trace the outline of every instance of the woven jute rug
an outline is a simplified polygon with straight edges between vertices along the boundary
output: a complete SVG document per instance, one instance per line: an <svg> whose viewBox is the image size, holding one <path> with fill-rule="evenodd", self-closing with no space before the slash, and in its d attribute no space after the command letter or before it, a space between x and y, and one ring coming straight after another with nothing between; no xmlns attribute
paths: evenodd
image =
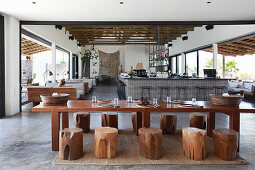
<svg viewBox="0 0 255 170"><path fill-rule="evenodd" d="M57 156L55 160L55 165L154 165L158 164L165 165L171 164L176 165L201 165L199 164L208 165L228 165L247 164L248 162L240 157L233 161L225 161L220 159L214 155L214 150L213 141L211 137L207 137L207 156L205 160L199 161L191 160L184 157L182 153L182 136L180 131L175 135L163 135L162 142L162 158L158 160L153 160L147 159L143 157L139 154L139 144L138 137L132 131L128 130L119 130L118 139L117 154L116 158L112 159L96 159L93 154L94 146L94 131L84 134L84 156L77 160L67 161L69 160L62 160Z"/></svg>

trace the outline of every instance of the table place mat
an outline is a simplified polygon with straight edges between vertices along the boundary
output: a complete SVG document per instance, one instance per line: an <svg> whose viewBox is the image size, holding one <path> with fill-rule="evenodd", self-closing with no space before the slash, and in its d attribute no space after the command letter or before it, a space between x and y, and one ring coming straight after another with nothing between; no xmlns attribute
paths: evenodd
<svg viewBox="0 0 255 170"><path fill-rule="evenodd" d="M136 105L137 107L142 108L153 108L155 106L151 105Z"/></svg>
<svg viewBox="0 0 255 170"><path fill-rule="evenodd" d="M109 103L101 103L96 105L98 106L96 107L109 107L107 108L111 107L114 107L114 105Z"/></svg>
<svg viewBox="0 0 255 170"><path fill-rule="evenodd" d="M108 99L101 99L97 100L97 103L111 103L112 101Z"/></svg>
<svg viewBox="0 0 255 170"><path fill-rule="evenodd" d="M171 104L183 104L185 102L181 100L173 100L172 99Z"/></svg>

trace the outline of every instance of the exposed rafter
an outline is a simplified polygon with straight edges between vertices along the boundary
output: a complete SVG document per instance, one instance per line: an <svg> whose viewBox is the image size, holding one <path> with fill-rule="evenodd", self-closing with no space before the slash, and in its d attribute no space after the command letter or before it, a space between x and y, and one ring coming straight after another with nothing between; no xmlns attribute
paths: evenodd
<svg viewBox="0 0 255 170"><path fill-rule="evenodd" d="M50 48L44 46L29 40L24 38L22 38L21 41L21 47L22 55L28 56L34 54L50 50Z"/></svg>
<svg viewBox="0 0 255 170"><path fill-rule="evenodd" d="M158 31L158 25L91 25L63 25L69 33L76 38L81 45L108 44L128 44L132 43L139 44L147 44L153 41L153 34L155 38L154 44L161 44L159 43L165 44L172 41L181 36L187 34L188 31L193 31L195 27L202 26L200 25L163 25L162 28L160 26L160 31ZM160 36L160 41L158 41L158 36Z"/></svg>

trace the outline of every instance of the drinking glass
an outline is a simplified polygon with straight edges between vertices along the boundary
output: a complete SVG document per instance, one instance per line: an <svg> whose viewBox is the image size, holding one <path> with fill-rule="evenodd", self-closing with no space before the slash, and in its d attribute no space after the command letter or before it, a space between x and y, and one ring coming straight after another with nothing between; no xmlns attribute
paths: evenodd
<svg viewBox="0 0 255 170"><path fill-rule="evenodd" d="M158 105L157 100L157 98L153 98L153 104L154 106Z"/></svg>
<svg viewBox="0 0 255 170"><path fill-rule="evenodd" d="M195 105L196 103L196 98L192 98L192 105Z"/></svg>
<svg viewBox="0 0 255 170"><path fill-rule="evenodd" d="M169 103L171 103L171 97L169 96L167 96L166 102Z"/></svg>
<svg viewBox="0 0 255 170"><path fill-rule="evenodd" d="M97 97L96 96L92 96L92 103L96 103L97 101Z"/></svg>
<svg viewBox="0 0 255 170"><path fill-rule="evenodd" d="M118 98L114 98L114 105L116 106L120 105L119 104Z"/></svg>
<svg viewBox="0 0 255 170"><path fill-rule="evenodd" d="M133 101L132 96L128 96L128 100L127 101L128 103L132 103Z"/></svg>

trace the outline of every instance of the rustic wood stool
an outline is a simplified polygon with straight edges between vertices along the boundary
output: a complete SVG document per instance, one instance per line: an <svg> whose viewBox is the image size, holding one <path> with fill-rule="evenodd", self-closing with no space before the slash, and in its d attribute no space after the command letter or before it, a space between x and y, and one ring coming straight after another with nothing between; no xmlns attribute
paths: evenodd
<svg viewBox="0 0 255 170"><path fill-rule="evenodd" d="M149 128L140 128L138 131L139 135L140 153L142 156L148 159L159 159L161 156L162 138L162 131L161 129Z"/></svg>
<svg viewBox="0 0 255 170"><path fill-rule="evenodd" d="M187 98L187 92L188 86L176 86L177 90L177 97L176 95L177 99L178 100L185 100L186 102ZM181 95L182 93L182 97Z"/></svg>
<svg viewBox="0 0 255 170"><path fill-rule="evenodd" d="M73 114L73 118L74 124L76 128L80 128L83 129L84 134L85 133L88 133L90 130L90 113L86 112L76 112Z"/></svg>
<svg viewBox="0 0 255 170"><path fill-rule="evenodd" d="M215 155L224 160L230 161L236 159L236 154L238 146L238 140L239 136L238 132L235 131L230 129L215 129L214 128L213 133L214 149Z"/></svg>
<svg viewBox="0 0 255 170"><path fill-rule="evenodd" d="M202 160L206 158L206 131L201 129L189 127L187 128L183 128L182 131L183 149L183 153L185 157L194 160Z"/></svg>
<svg viewBox="0 0 255 170"><path fill-rule="evenodd" d="M133 127L133 132L136 133L137 133L137 127L138 129L142 127L142 117L141 116L139 117L138 115L138 120L137 120L136 115L136 113L132 113L131 116L132 123ZM137 122L138 121L138 128L137 126Z"/></svg>
<svg viewBox="0 0 255 170"><path fill-rule="evenodd" d="M197 92L196 90L197 94L197 97L196 95L197 100L207 101L209 97L208 94L208 92L207 92L209 88L208 86L196 86Z"/></svg>
<svg viewBox="0 0 255 170"><path fill-rule="evenodd" d="M81 158L83 155L83 130L79 128L65 128L65 129L60 131L59 136L59 156L61 159L68 160L73 160Z"/></svg>
<svg viewBox="0 0 255 170"><path fill-rule="evenodd" d="M140 88L142 89L141 96L141 97L145 97L144 94L145 91L147 90L149 101L151 99L151 95L150 90L153 88L150 86L141 86Z"/></svg>
<svg viewBox="0 0 255 170"><path fill-rule="evenodd" d="M201 129L206 129L206 115L202 113L191 113L190 116L190 127L193 127Z"/></svg>
<svg viewBox="0 0 255 170"><path fill-rule="evenodd" d="M160 114L160 129L161 129L163 134L171 134L175 135L176 134L177 120L177 115L173 114Z"/></svg>
<svg viewBox="0 0 255 170"><path fill-rule="evenodd" d="M166 91L166 95L169 96L170 94L170 88L172 87L168 86L159 86L160 90L160 100L162 100L164 89Z"/></svg>
<svg viewBox="0 0 255 170"><path fill-rule="evenodd" d="M109 158L114 158L116 157L117 141L118 129L109 127L100 127L95 129L95 133L94 150L94 155L95 157L100 159Z"/></svg>
<svg viewBox="0 0 255 170"><path fill-rule="evenodd" d="M102 122L102 127L112 127L118 129L118 114L114 112L106 112L108 113L103 113L101 114Z"/></svg>
<svg viewBox="0 0 255 170"><path fill-rule="evenodd" d="M223 94L227 89L227 87L225 86L214 86L215 90L215 94Z"/></svg>

